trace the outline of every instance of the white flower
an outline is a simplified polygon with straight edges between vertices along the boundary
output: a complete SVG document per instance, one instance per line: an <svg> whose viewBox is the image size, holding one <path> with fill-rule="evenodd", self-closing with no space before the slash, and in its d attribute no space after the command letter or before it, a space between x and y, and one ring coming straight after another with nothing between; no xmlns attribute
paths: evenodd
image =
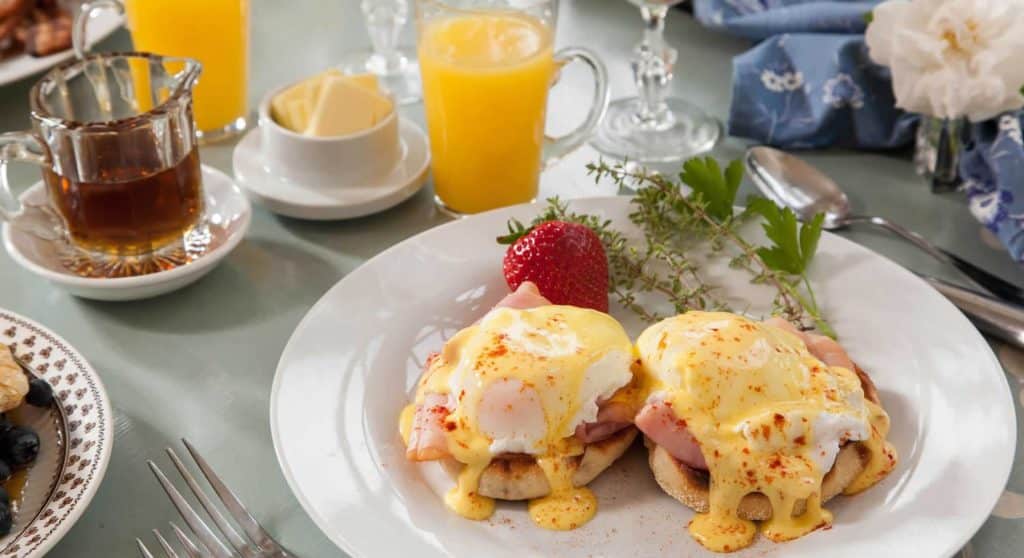
<svg viewBox="0 0 1024 558"><path fill-rule="evenodd" d="M1002 116L999 121L999 127L1000 131L1005 132L1008 137L1016 143L1020 145L1024 145L1024 136L1022 136L1022 131L1019 118L1015 115L1006 114Z"/></svg>
<svg viewBox="0 0 1024 558"><path fill-rule="evenodd" d="M804 82L802 72L785 72L778 74L771 70L766 69L761 72L761 80L766 89L775 92L794 91L802 87Z"/></svg>
<svg viewBox="0 0 1024 558"><path fill-rule="evenodd" d="M891 68L897 107L940 118L967 117L973 121L987 120L998 114L1024 106L1024 97L1020 90L1024 83L1024 65L1020 58L1024 50L1024 0L887 0L873 9L873 20L867 29L866 40L873 61Z"/></svg>
<svg viewBox="0 0 1024 558"><path fill-rule="evenodd" d="M864 105L864 95L862 90L849 74L840 73L833 78L826 81L823 87L823 102L829 104L835 108L840 108L847 104L855 109L861 109Z"/></svg>

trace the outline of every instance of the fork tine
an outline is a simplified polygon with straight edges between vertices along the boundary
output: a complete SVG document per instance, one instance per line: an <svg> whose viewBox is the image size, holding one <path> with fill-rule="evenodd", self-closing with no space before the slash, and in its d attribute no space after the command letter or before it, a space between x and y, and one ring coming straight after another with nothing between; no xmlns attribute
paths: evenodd
<svg viewBox="0 0 1024 558"><path fill-rule="evenodd" d="M232 554L217 537L178 491L154 462L149 460L147 464L183 519L204 546L217 558L232 558Z"/></svg>
<svg viewBox="0 0 1024 558"><path fill-rule="evenodd" d="M177 554L173 548L157 529L153 529L153 533L161 547L162 547L167 557L168 558L179 558L178 554Z"/></svg>
<svg viewBox="0 0 1024 558"><path fill-rule="evenodd" d="M170 522L170 525L176 537L184 547L187 555L191 558L206 558L206 556L187 536L175 523Z"/></svg>
<svg viewBox="0 0 1024 558"><path fill-rule="evenodd" d="M143 558L155 558L153 555L145 545L141 539L137 538L135 539L137 546L137 548L140 554Z"/></svg>
<svg viewBox="0 0 1024 558"><path fill-rule="evenodd" d="M228 511L253 542L265 550L281 548L276 542L252 516L246 509L238 498L224 483L187 439L181 439L184 445L217 495Z"/></svg>
<svg viewBox="0 0 1024 558"><path fill-rule="evenodd" d="M216 525L226 537L230 543L239 553L243 553L248 544L238 533L225 518L198 484L195 478L176 454L171 448L166 448L166 452L192 492Z"/></svg>

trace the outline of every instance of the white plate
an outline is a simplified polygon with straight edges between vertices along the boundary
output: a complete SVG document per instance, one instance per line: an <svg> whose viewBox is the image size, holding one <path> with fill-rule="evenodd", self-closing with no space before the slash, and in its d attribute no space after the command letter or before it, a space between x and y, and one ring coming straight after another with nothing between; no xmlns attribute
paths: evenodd
<svg viewBox="0 0 1024 558"><path fill-rule="evenodd" d="M297 498L327 536L354 557L403 556L706 556L683 528L693 514L657 489L639 447L591 484L600 499L597 517L582 528L562 534L531 526L523 504L502 504L492 520L475 523L446 511L441 496L452 483L435 463L414 464L405 460L396 420L419 374L424 357L455 332L478 318L507 291L501 272L502 247L493 242L511 216L524 221L539 213L539 206L524 205L488 213L435 228L395 246L358 268L325 294L296 329L281 357L271 395L271 426L278 459ZM900 453L899 467L880 484L854 498L841 497L828 506L835 512L835 527L782 545L760 539L753 547L730 556L845 557L883 556L948 557L960 548L988 516L1007 480L1015 446L1015 417L1006 380L989 346L958 310L916 276L888 260L836 235L824 234L811 276L820 302L854 359L873 376L893 423L891 439ZM722 288L765 309L769 293L724 267L708 270ZM628 229L628 198L593 198L572 202L572 208L602 214ZM635 336L641 325L630 314L612 310Z"/></svg>
<svg viewBox="0 0 1024 558"><path fill-rule="evenodd" d="M110 403L100 378L86 360L64 340L41 325L14 313L0 309L0 343L11 347L16 355L32 367L37 375L51 384L68 420L68 433L64 440L51 428L44 428L40 410L25 407L24 411L34 419L29 424L41 437L41 450L36 462L28 470L28 480L23 497L23 507L15 517L14 530L0 541L0 558L36 558L44 556L71 528L84 512L100 485L110 461L114 426Z"/></svg>
<svg viewBox="0 0 1024 558"><path fill-rule="evenodd" d="M27 54L20 54L0 61L0 85L4 85L44 71L57 64L73 57L73 50L69 49L44 57L33 57ZM110 10L103 10L92 17L88 25L87 41L90 46L112 34L122 24L122 18Z"/></svg>
<svg viewBox="0 0 1024 558"><path fill-rule="evenodd" d="M195 282L207 274L241 242L249 228L252 210L248 199L227 175L215 168L202 165L206 215L210 226L212 238L209 250L193 262L170 270L139 276L119 278L86 278L69 273L63 266L53 244L16 229L4 222L0 228L5 248L14 261L27 270L40 276L72 294L83 298L112 301L137 300L156 296L176 290ZM38 205L44 203L46 194L44 184L40 181L23 193L20 200Z"/></svg>
<svg viewBox="0 0 1024 558"><path fill-rule="evenodd" d="M253 200L275 213L299 219L316 220L339 220L360 217L383 211L399 204L418 192L425 183L430 161L429 147L426 135L416 124L400 118L399 133L402 144L402 158L391 173L375 184L351 185L300 184L274 174L267 169L262 152L260 129L249 131L235 148L233 155L234 174L239 184Z"/></svg>

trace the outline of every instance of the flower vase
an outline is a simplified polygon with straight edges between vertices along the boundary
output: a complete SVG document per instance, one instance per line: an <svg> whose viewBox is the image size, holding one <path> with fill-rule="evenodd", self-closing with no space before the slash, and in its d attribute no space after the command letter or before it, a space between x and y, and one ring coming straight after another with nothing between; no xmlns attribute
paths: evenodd
<svg viewBox="0 0 1024 558"><path fill-rule="evenodd" d="M917 173L927 178L934 193L949 192L957 189L961 182L959 170L960 157L967 140L969 128L966 118L952 119L943 119L923 116L917 131L914 157Z"/></svg>

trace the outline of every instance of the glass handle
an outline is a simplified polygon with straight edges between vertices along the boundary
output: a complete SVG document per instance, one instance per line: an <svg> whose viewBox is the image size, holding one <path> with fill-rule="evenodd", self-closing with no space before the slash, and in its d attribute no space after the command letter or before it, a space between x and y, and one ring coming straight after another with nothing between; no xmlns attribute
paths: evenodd
<svg viewBox="0 0 1024 558"><path fill-rule="evenodd" d="M44 167L49 166L49 158L43 143L31 131L0 133L0 220L6 221L16 228L47 240L56 240L63 237L63 227L48 206L23 205L13 193L7 176L8 164L12 162L28 162Z"/></svg>
<svg viewBox="0 0 1024 558"><path fill-rule="evenodd" d="M594 76L595 84L590 111L582 124L570 133L556 138L545 138L543 161L544 168L548 168L554 163L580 146L590 137L594 129L602 119L607 109L609 100L609 89L607 71L604 65L597 56L590 50L578 47L570 47L557 52L555 56L555 63L558 71L572 61L578 60L586 64L591 70Z"/></svg>
<svg viewBox="0 0 1024 558"><path fill-rule="evenodd" d="M83 4L74 22L72 33L72 40L73 48L77 58L84 58L88 53L88 45L86 41L86 29L88 22L95 12L105 9L112 9L122 16L124 15L124 6L122 0L93 0Z"/></svg>

